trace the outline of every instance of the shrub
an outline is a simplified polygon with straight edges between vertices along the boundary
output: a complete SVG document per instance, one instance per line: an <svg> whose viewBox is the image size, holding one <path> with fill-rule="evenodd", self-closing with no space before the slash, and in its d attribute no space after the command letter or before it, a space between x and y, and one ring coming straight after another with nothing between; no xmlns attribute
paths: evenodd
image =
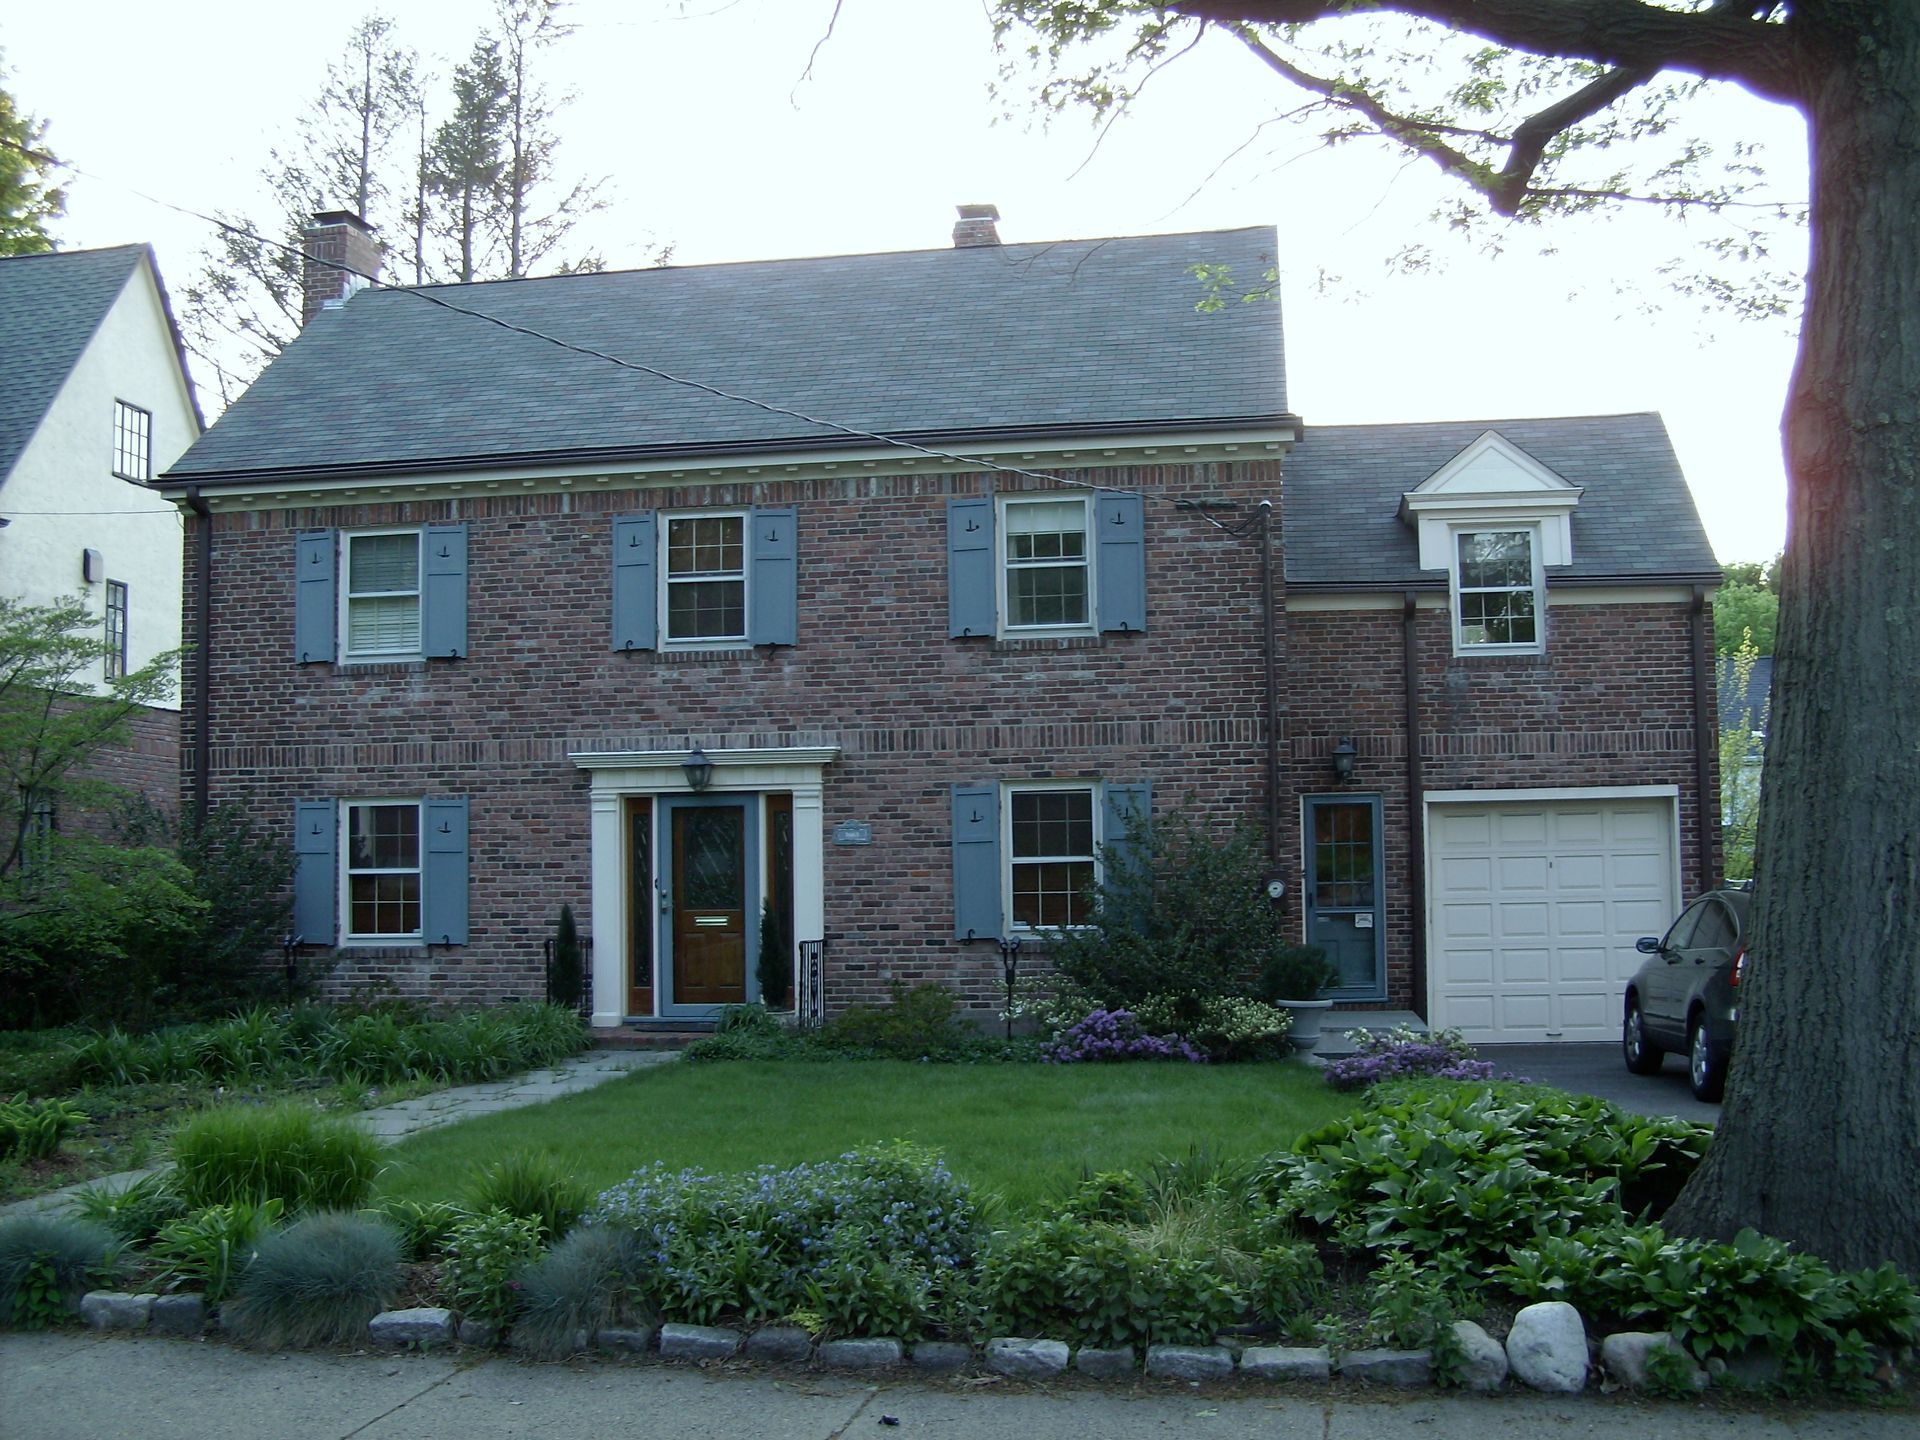
<svg viewBox="0 0 1920 1440"><path fill-rule="evenodd" d="M631 1231L592 1224L575 1229L522 1272L520 1284L520 1318L514 1330L515 1347L542 1358L555 1359L576 1351L580 1334L609 1326L622 1317L626 1296L638 1276L642 1261L641 1244Z"/></svg>
<svg viewBox="0 0 1920 1440"><path fill-rule="evenodd" d="M832 1334L895 1337L910 1341L922 1335L933 1315L933 1283L925 1267L871 1247L866 1237L844 1234L826 1247L824 1255L816 1258L803 1283L808 1309L821 1318L823 1331Z"/></svg>
<svg viewBox="0 0 1920 1440"><path fill-rule="evenodd" d="M1057 1043L1043 1052L1041 1059L1050 1063L1113 1062L1127 1060L1181 1060L1203 1064L1208 1057L1177 1034L1149 1035L1129 1010L1096 1010L1066 1030Z"/></svg>
<svg viewBox="0 0 1920 1440"><path fill-rule="evenodd" d="M516 1282L521 1272L542 1253L542 1233L539 1221L496 1210L466 1217L454 1225L446 1243L441 1286L451 1306L468 1318L497 1323L510 1322L520 1301Z"/></svg>
<svg viewBox="0 0 1920 1440"><path fill-rule="evenodd" d="M360 1339L373 1316L392 1305L400 1291L400 1244L391 1228L371 1217L343 1211L323 1211L309 1215L262 1238L233 1298L222 1309L223 1324L244 1343L269 1348L344 1343Z"/></svg>
<svg viewBox="0 0 1920 1440"><path fill-rule="evenodd" d="M793 971L793 950L790 919L784 916L769 898L763 905L760 923L757 977L763 999L768 1005L785 1008L791 999Z"/></svg>
<svg viewBox="0 0 1920 1440"><path fill-rule="evenodd" d="M1054 969L1105 1008L1133 1007L1155 995L1172 997L1184 1029L1190 1015L1184 1007L1207 996L1248 995L1265 961L1289 945L1278 910L1264 893L1267 863L1258 833L1243 825L1224 835L1182 811L1156 819L1128 845L1103 849L1103 875L1084 925L1048 936Z"/></svg>
<svg viewBox="0 0 1920 1440"><path fill-rule="evenodd" d="M576 920L569 904L563 904L559 913L552 951L552 961L547 980L547 999L550 1004L577 1010L581 1004L585 980L582 953Z"/></svg>
<svg viewBox="0 0 1920 1440"><path fill-rule="evenodd" d="M1278 1216L1312 1228L1348 1248L1372 1252L1405 1248L1459 1273L1500 1261L1508 1245L1620 1219L1638 1196L1676 1188L1697 1163L1712 1132L1683 1121L1629 1115L1607 1102L1531 1086L1474 1086L1429 1081L1380 1088L1365 1108L1301 1137L1292 1151L1272 1158L1253 1183L1256 1197L1271 1202Z"/></svg>
<svg viewBox="0 0 1920 1440"><path fill-rule="evenodd" d="M1187 1042L1215 1061L1242 1061L1284 1058L1290 1050L1286 1039L1292 1027L1292 1015L1262 1000L1228 996L1205 997L1182 1004L1170 996L1153 996L1142 1002L1134 1013L1142 1028L1153 1034L1167 1034L1179 1026L1178 1014L1184 1010L1188 1018L1181 1032Z"/></svg>
<svg viewBox="0 0 1920 1440"><path fill-rule="evenodd" d="M107 1228L86 1220L40 1214L0 1220L0 1320L31 1330L65 1319L75 1298L93 1281L109 1279L117 1268L119 1245Z"/></svg>
<svg viewBox="0 0 1920 1440"><path fill-rule="evenodd" d="M1125 1222L1144 1220L1148 1197L1146 1184L1131 1170L1100 1172L1081 1180L1060 1208L1060 1214L1086 1221Z"/></svg>
<svg viewBox="0 0 1920 1440"><path fill-rule="evenodd" d="M400 1240L403 1254L411 1261L425 1260L442 1251L455 1225L468 1216L460 1206L445 1202L422 1202L390 1196L380 1204L375 1213L394 1230Z"/></svg>
<svg viewBox="0 0 1920 1440"><path fill-rule="evenodd" d="M280 1200L289 1211L349 1208L364 1202L380 1164L381 1146L350 1120L325 1118L297 1101L267 1107L221 1107L202 1112L184 1123L173 1136L174 1186L189 1208L245 1201Z"/></svg>
<svg viewBox="0 0 1920 1440"><path fill-rule="evenodd" d="M166 1173L151 1173L116 1191L100 1183L80 1189L74 1195L74 1210L83 1218L105 1226L124 1244L142 1244L152 1239L165 1225L186 1215L188 1208Z"/></svg>
<svg viewBox="0 0 1920 1440"><path fill-rule="evenodd" d="M1042 1221L1000 1238L982 1261L982 1299L999 1333L1059 1337L1085 1345L1130 1346L1157 1343L1210 1342L1219 1330L1239 1318L1243 1300L1214 1263L1206 1259L1157 1254L1110 1226L1067 1218Z"/></svg>
<svg viewBox="0 0 1920 1440"><path fill-rule="evenodd" d="M1288 1244L1264 1247L1255 1258L1246 1293L1255 1318L1290 1329L1303 1317L1319 1309L1325 1294L1325 1270L1316 1248L1307 1244Z"/></svg>
<svg viewBox="0 0 1920 1440"><path fill-rule="evenodd" d="M15 1157L25 1160L42 1159L53 1155L66 1135L78 1125L91 1118L66 1099L0 1101L0 1159Z"/></svg>
<svg viewBox="0 0 1920 1440"><path fill-rule="evenodd" d="M1381 1033L1358 1029L1347 1032L1347 1038L1357 1047L1354 1053L1329 1062L1324 1072L1327 1084L1337 1090L1357 1090L1390 1080L1424 1076L1445 1080L1478 1081L1495 1079L1493 1063L1477 1059L1475 1050L1456 1029L1423 1034L1401 1025Z"/></svg>
<svg viewBox="0 0 1920 1440"><path fill-rule="evenodd" d="M543 1152L520 1149L478 1172L471 1189L472 1209L477 1212L498 1211L537 1222L545 1236L555 1239L569 1231L594 1199L589 1189L552 1156Z"/></svg>
<svg viewBox="0 0 1920 1440"><path fill-rule="evenodd" d="M1256 985L1256 995L1269 1003L1317 999L1340 982L1340 973L1320 945L1286 944L1271 950L1263 959Z"/></svg>
<svg viewBox="0 0 1920 1440"><path fill-rule="evenodd" d="M256 1206L243 1202L208 1207L161 1226L151 1249L151 1257L161 1265L161 1280L184 1281L198 1285L211 1305L221 1301L252 1259L257 1242L277 1223L283 1208L279 1199L269 1199Z"/></svg>
<svg viewBox="0 0 1920 1440"><path fill-rule="evenodd" d="M818 1042L830 1049L870 1051L896 1059L940 1058L966 1046L973 1036L955 1019L956 998L951 991L934 983L907 989L895 981L890 1005L855 1004L830 1020L819 1030Z"/></svg>

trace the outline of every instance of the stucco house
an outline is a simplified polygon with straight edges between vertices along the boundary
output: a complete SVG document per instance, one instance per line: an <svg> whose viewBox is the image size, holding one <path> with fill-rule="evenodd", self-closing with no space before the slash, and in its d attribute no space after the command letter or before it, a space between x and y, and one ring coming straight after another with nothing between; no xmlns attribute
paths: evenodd
<svg viewBox="0 0 1920 1440"><path fill-rule="evenodd" d="M830 1012L903 983L942 983L981 1013L998 1003L1001 940L1072 922L1110 844L1140 815L1182 806L1265 821L1291 924L1338 955L1348 1004L1413 1009L1484 1039L1611 1036L1634 950L1715 868L1712 659L1697 652L1717 568L1657 417L1314 428L1288 408L1278 306L1250 303L1203 314L1191 266L1273 267L1273 229L1002 245L989 209L969 207L949 248L413 289L358 288L335 277L378 263L369 234L349 216L321 216L310 233L312 318L300 338L162 479L190 511L186 610L209 615L184 783L285 825L299 850L296 929L334 960L334 984L376 981L452 1002L538 994L542 943L565 901L592 933L592 1017L603 1028L694 1020L759 993L762 944L798 967L800 1004Z"/></svg>
<svg viewBox="0 0 1920 1440"><path fill-rule="evenodd" d="M180 457L203 429L177 330L150 246L128 246L0 258L0 510L0 594L38 606L81 593L109 646L100 676L82 677L94 686L180 647L182 518L175 502L153 489L153 478ZM91 772L171 806L178 791L178 691L172 702L137 715L130 744L99 756Z"/></svg>

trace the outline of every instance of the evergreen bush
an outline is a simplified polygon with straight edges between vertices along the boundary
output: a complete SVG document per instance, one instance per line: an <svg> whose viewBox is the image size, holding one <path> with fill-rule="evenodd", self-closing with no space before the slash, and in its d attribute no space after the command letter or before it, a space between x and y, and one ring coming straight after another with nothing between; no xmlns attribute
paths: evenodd
<svg viewBox="0 0 1920 1440"><path fill-rule="evenodd" d="M574 1010L578 1009L582 1001L584 986L583 958L576 922L570 904L563 904L559 913L553 947L552 967L549 975L547 1000L552 1004Z"/></svg>

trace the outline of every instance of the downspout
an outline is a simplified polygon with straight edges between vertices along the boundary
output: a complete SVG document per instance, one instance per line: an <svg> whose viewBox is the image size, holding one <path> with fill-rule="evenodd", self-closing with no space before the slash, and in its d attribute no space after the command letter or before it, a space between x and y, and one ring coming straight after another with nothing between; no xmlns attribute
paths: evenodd
<svg viewBox="0 0 1920 1440"><path fill-rule="evenodd" d="M196 616L194 646L195 670L193 702L195 770L192 789L193 825L203 825L210 809L210 616L212 592L212 514L197 485L188 487L186 501L198 520L196 554Z"/></svg>
<svg viewBox="0 0 1920 1440"><path fill-rule="evenodd" d="M1410 908L1410 983L1416 1012L1425 1020L1428 998L1425 911L1423 784L1419 708L1416 592L1403 591L1403 686L1405 706L1408 861Z"/></svg>
<svg viewBox="0 0 1920 1440"><path fill-rule="evenodd" d="M1697 857L1699 891L1711 890L1717 882L1712 827L1719 819L1713 802L1711 737L1715 732L1717 698L1712 666L1712 650L1707 633L1707 587L1696 583L1692 588L1690 639L1693 664Z"/></svg>
<svg viewBox="0 0 1920 1440"><path fill-rule="evenodd" d="M1277 670L1273 573L1273 504L1264 498L1259 503L1261 518L1261 573L1266 739L1265 751L1267 856L1270 876L1277 878L1281 873L1279 823L1280 809L1278 762L1279 726L1279 694Z"/></svg>

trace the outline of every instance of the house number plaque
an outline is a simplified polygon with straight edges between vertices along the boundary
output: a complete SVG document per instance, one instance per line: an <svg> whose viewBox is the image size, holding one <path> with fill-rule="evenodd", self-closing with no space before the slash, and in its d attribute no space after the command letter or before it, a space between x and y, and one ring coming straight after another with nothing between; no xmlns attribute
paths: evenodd
<svg viewBox="0 0 1920 1440"><path fill-rule="evenodd" d="M835 825L832 834L832 840L835 845L853 846L868 845L872 843L872 827L870 823L857 821L843 821Z"/></svg>

